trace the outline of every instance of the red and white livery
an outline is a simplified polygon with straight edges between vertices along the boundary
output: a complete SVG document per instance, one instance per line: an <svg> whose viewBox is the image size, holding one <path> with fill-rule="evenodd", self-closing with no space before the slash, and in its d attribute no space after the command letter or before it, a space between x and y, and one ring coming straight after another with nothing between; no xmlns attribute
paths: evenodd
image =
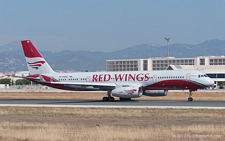
<svg viewBox="0 0 225 141"><path fill-rule="evenodd" d="M169 90L189 90L189 96L188 101L193 101L192 92L198 89L203 89L212 86L215 82L204 73L196 70L172 70L150 71L135 71L101 72L87 72L65 73L58 73L52 70L50 66L35 47L30 40L22 40L22 45L28 68L30 75L26 77L28 79L37 83L55 88L67 90L78 91L107 91L107 97L103 97L103 101L114 101L114 97L111 96L116 96L120 98L120 100L129 100L132 98L137 98L143 95L150 96L166 96Z"/></svg>

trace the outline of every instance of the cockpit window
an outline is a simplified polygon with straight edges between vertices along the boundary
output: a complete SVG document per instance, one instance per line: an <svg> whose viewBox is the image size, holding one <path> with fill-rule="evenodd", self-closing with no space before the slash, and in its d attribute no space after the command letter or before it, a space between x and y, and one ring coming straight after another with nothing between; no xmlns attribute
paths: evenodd
<svg viewBox="0 0 225 141"><path fill-rule="evenodd" d="M203 75L198 75L198 78L203 77L209 77L205 74Z"/></svg>

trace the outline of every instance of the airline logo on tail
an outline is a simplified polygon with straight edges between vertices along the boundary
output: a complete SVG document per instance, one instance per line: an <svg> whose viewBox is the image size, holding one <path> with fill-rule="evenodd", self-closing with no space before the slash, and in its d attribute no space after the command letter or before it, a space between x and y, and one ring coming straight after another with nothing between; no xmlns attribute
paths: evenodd
<svg viewBox="0 0 225 141"><path fill-rule="evenodd" d="M45 62L46 61L38 61L34 62L27 62L29 66L35 69L37 69L42 66Z"/></svg>

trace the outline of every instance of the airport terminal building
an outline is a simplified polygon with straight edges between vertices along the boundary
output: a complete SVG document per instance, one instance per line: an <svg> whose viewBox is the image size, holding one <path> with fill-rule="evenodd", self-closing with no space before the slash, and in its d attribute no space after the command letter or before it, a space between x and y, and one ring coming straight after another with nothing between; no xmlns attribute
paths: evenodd
<svg viewBox="0 0 225 141"><path fill-rule="evenodd" d="M165 57L154 57L146 59L130 59L110 60L106 60L106 70L109 71L137 71L156 70L163 70L168 69L168 70L189 69L195 69L204 72L216 82L216 83L221 82L225 82L225 56L197 56L199 57L191 58L185 58Z"/></svg>

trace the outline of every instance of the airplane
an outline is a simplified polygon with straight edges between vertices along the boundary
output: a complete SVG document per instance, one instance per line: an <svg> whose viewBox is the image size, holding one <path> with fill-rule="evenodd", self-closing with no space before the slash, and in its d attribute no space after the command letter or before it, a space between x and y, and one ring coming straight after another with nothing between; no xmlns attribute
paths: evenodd
<svg viewBox="0 0 225 141"><path fill-rule="evenodd" d="M189 90L189 94L188 101L193 101L192 92L200 89L204 89L210 87L214 85L214 81L210 78L204 73L200 71L196 70L163 70L141 71L132 71L102 72L86 72L64 73L59 73L54 71L40 53L35 47L30 40L23 40L21 42L28 68L30 74L25 78L34 82L51 87L59 89L75 91L107 91L107 96L102 98L102 101L115 101L113 96L117 97L121 100L131 100L131 98L137 98L143 95L148 96L165 96L168 94L168 90Z"/></svg>

